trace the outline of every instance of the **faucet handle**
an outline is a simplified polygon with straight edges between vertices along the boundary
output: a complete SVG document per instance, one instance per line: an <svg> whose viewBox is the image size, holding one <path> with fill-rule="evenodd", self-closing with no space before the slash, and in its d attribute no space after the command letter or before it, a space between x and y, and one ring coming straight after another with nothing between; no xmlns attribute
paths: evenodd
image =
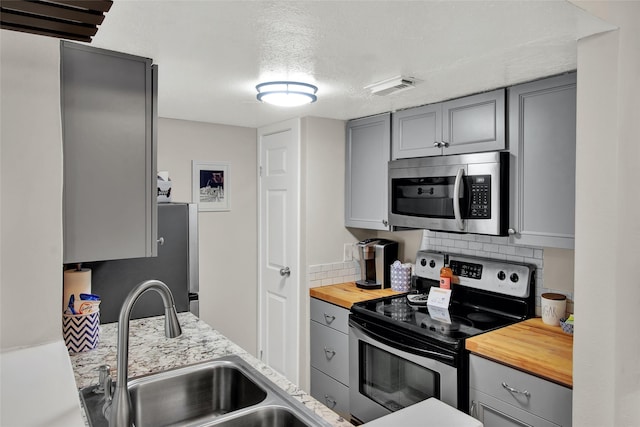
<svg viewBox="0 0 640 427"><path fill-rule="evenodd" d="M102 365L95 369L99 372L99 377L98 384L94 392L98 394L104 394L108 401L111 396L111 386L112 382L111 375L111 370L109 365Z"/></svg>

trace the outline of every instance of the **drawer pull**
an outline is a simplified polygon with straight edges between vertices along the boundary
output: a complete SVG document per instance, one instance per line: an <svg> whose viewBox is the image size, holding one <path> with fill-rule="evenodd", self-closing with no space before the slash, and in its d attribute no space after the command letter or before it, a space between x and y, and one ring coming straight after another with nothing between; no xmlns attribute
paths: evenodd
<svg viewBox="0 0 640 427"><path fill-rule="evenodd" d="M332 349L325 347L324 348L325 354L328 359L332 359L335 356L336 352Z"/></svg>
<svg viewBox="0 0 640 427"><path fill-rule="evenodd" d="M336 400L331 398L330 396L325 394L325 400L329 408L332 409L336 406L337 402Z"/></svg>
<svg viewBox="0 0 640 427"><path fill-rule="evenodd" d="M330 324L331 323L335 320L335 316L324 313L324 315L326 323Z"/></svg>
<svg viewBox="0 0 640 427"><path fill-rule="evenodd" d="M502 383L502 387L507 390L513 393L520 394L522 394L527 397L527 398L531 396L530 392L526 391L528 390L521 391L509 386L507 383L503 382Z"/></svg>

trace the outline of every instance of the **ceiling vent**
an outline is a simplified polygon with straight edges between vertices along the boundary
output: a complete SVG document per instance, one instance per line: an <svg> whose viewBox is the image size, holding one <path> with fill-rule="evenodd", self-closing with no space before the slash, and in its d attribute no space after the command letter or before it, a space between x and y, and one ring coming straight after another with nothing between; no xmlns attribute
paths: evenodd
<svg viewBox="0 0 640 427"><path fill-rule="evenodd" d="M416 79L409 77L397 76L392 78L388 79L366 86L364 89L368 90L375 95L384 96L396 93L410 89L414 88L416 83Z"/></svg>

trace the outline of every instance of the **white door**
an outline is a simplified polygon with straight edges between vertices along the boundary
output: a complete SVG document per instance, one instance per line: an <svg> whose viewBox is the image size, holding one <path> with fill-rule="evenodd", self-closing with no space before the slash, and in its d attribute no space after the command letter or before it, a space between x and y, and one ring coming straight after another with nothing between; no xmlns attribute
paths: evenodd
<svg viewBox="0 0 640 427"><path fill-rule="evenodd" d="M259 166L260 170L259 187L259 264L258 272L259 302L259 353L262 360L294 383L299 385L299 290L301 282L299 236L300 211L299 206L299 166L300 124L298 118L258 129Z"/></svg>

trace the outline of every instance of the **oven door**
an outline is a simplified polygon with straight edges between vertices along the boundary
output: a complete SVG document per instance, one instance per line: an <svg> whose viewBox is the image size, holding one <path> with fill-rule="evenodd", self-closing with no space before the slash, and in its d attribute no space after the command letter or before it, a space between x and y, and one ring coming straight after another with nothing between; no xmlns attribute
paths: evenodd
<svg viewBox="0 0 640 427"><path fill-rule="evenodd" d="M457 359L456 353L443 350L407 335L399 339L400 335L394 332L393 338L389 338L386 328L374 325L369 322L356 318L352 314L349 321L349 377L350 411L354 422L368 422L433 396L454 407L458 407L458 371L456 367Z"/></svg>

